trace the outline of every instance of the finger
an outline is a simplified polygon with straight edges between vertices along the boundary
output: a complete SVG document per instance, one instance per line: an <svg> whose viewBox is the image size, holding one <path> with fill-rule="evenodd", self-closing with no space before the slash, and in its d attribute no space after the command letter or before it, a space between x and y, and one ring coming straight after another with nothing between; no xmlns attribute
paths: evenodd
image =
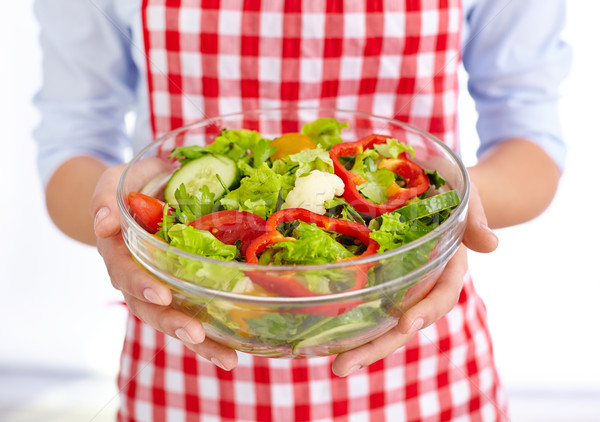
<svg viewBox="0 0 600 422"><path fill-rule="evenodd" d="M90 203L90 212L94 220L94 227L97 236L103 238L111 236L117 233L120 229L120 217L117 202L117 186L122 173L125 168L125 164L112 167L105 171L98 182ZM132 166L128 172L128 190L134 190L141 191L146 183L153 180L161 175L168 174L172 171L167 162L156 158L141 161Z"/></svg>
<svg viewBox="0 0 600 422"><path fill-rule="evenodd" d="M402 334L395 325L391 330L372 341L356 348L339 354L335 359L332 365L332 369L333 373L340 377L345 377L387 356L410 341L415 334Z"/></svg>
<svg viewBox="0 0 600 422"><path fill-rule="evenodd" d="M130 295L124 294L125 300L131 312L141 320L155 329L179 340L183 342L185 346L222 369L226 370L230 370L236 367L238 359L237 354L234 350L210 339L206 338L204 329L201 322L193 317L178 311L170 307L160 306L154 305L140 300Z"/></svg>
<svg viewBox="0 0 600 422"><path fill-rule="evenodd" d="M184 343L189 349L208 360L220 368L228 371L233 369L237 366L238 358L236 351L228 347L206 337L206 340L200 344L189 344L185 342Z"/></svg>
<svg viewBox="0 0 600 422"><path fill-rule="evenodd" d="M133 296L125 293L124 298L131 312L141 320L155 329L190 344L195 344L202 343L205 339L205 333L201 322L194 318L176 310L168 306L162 306L156 305L140 300Z"/></svg>
<svg viewBox="0 0 600 422"><path fill-rule="evenodd" d="M94 219L94 231L99 238L104 238L112 236L120 231L120 220L116 196L116 191L119 178L125 166L126 165L119 165L110 168L105 171L100 178L96 186L94 193L90 202L90 213Z"/></svg>
<svg viewBox="0 0 600 422"><path fill-rule="evenodd" d="M434 286L427 296L405 312L398 321L398 327L399 331L405 334L413 334L417 331L432 324L445 315L455 306L459 299L464 280L467 270L467 249L462 245L458 250L455 255L448 263Z"/></svg>
<svg viewBox="0 0 600 422"><path fill-rule="evenodd" d="M468 248L478 252L486 253L491 252L497 248L498 244L498 239L494 232L489 227L487 223L487 218L478 192L476 187L472 184L468 207L466 225L463 242Z"/></svg>
<svg viewBox="0 0 600 422"><path fill-rule="evenodd" d="M418 330L432 324L452 309L458 301L463 282L467 269L467 255L465 246L461 246L455 255L449 262L435 285L425 298L407 311L399 320L395 327L380 337L358 348L342 353L336 357L332 366L332 371L339 376L346 376L387 356L410 341Z"/></svg>
<svg viewBox="0 0 600 422"><path fill-rule="evenodd" d="M105 262L113 286L124 293L133 296L139 300L146 301L158 305L165 306L170 304L172 299L172 295L169 288L156 280L133 259L120 234L119 233L109 238L103 239L98 239L97 246L99 251Z"/></svg>

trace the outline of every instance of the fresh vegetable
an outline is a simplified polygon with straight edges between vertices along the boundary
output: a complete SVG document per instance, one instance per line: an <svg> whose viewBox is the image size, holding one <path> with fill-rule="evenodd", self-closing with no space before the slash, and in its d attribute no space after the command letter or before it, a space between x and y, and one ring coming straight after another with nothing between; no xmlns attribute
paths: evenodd
<svg viewBox="0 0 600 422"><path fill-rule="evenodd" d="M262 163L259 167L255 169L248 167L243 167L246 174L242 179L238 188L227 193L220 201L221 205L228 210L238 210L251 212L256 214L263 218L266 218L275 212L281 203L280 199L282 195L286 195L293 187L293 179L286 175L277 174L266 163Z"/></svg>
<svg viewBox="0 0 600 422"><path fill-rule="evenodd" d="M275 152L271 154L271 159L281 159L289 155L292 155L307 150L314 149L316 146L312 139L306 135L298 133L287 133L272 141L271 141L270 145L276 148Z"/></svg>
<svg viewBox="0 0 600 422"><path fill-rule="evenodd" d="M170 157L180 161L181 166L167 182L164 193L166 202L133 191L128 198L131 211L146 228L175 248L156 251L155 262L160 269L180 278L207 288L244 295L312 298L320 303L279 309L212 298L190 297L179 306L188 307L222 333L263 346L291 345L294 349L312 348L324 343L338 342L363 330L384 331L390 327L380 325L402 300L407 289L371 300L357 299L326 301L329 294L355 291L400 277L421 267L435 256L439 239L434 237L402 254L389 254L370 264L355 260L398 248L430 233L447 219L460 200L456 191L445 188L445 179L434 169L424 169L414 161L415 149L389 136L371 135L355 142L343 142L342 131L348 124L325 118L304 125L300 133L290 133L268 140L258 132L244 129L224 130L209 145L174 148ZM299 270L301 266L333 263L347 260L349 265ZM238 261L257 266L255 271L236 265L222 265L222 261ZM177 248L210 260L194 259L176 252ZM271 270L268 266L287 266Z"/></svg>
<svg viewBox="0 0 600 422"><path fill-rule="evenodd" d="M330 156L333 161L335 172L344 182L345 186L344 197L357 211L373 217L395 210L411 199L426 192L430 186L429 179L422 168L417 164L410 160L408 151L400 152L400 147L395 146L390 137L381 135L370 135L358 141L336 144L330 150ZM352 170L348 170L341 162L340 157L355 156L355 163ZM372 167L371 163L375 164L373 158L380 154L384 157L376 168L365 171L365 168ZM378 186L383 186L386 195L376 192ZM380 200L376 202L366 196L376 197ZM400 176L401 184L396 183L396 176ZM363 155L369 150L368 155Z"/></svg>
<svg viewBox="0 0 600 422"><path fill-rule="evenodd" d="M258 215L246 211L226 210L209 214L199 218L189 223L189 224L197 229L208 231L225 244L232 245L239 241L240 245L241 254L245 256L248 245L255 239L266 232L266 221Z"/></svg>
<svg viewBox="0 0 600 422"><path fill-rule="evenodd" d="M182 183L179 188L175 190L175 197L177 205L177 209L173 214L174 219L182 223L187 223L214 211L214 199L215 195L211 192L207 186L201 186L193 195L188 193L184 183Z"/></svg>
<svg viewBox="0 0 600 422"><path fill-rule="evenodd" d="M168 182L164 192L166 201L173 206L177 206L178 202L176 196L176 192L183 184L188 194L194 195L204 187L217 199L221 197L226 190L232 186L236 179L237 171L236 163L232 160L224 156L205 155L201 157L187 162L179 169L174 173Z"/></svg>
<svg viewBox="0 0 600 422"><path fill-rule="evenodd" d="M223 130L211 144L205 146L195 145L175 148L169 157L178 159L183 164L207 155L224 156L237 163L244 163L248 164L252 167L259 167L263 162L267 161L276 148L270 145L271 141L262 137L259 132L243 129L236 130Z"/></svg>
<svg viewBox="0 0 600 422"><path fill-rule="evenodd" d="M137 192L130 192L128 195L128 203L132 211L144 225L148 229L153 233L156 233L159 229L159 225L163 218L164 209L167 205L162 201L153 197Z"/></svg>
<svg viewBox="0 0 600 422"><path fill-rule="evenodd" d="M300 208L281 210L269 218L266 225L267 232L253 241L248 247L245 258L247 263L259 263L258 255L264 251L269 245L276 244L283 242L295 242L296 238L290 237L286 237L277 230L277 226L283 222L300 221L307 223L311 223L324 230L352 237L357 239L365 245L366 249L359 255L346 255L348 251L340 252L339 250L331 254L332 259L327 260L330 262L360 258L374 254L378 247L377 242L370 237L370 228L350 221L338 220L317 214L307 210ZM325 251L313 250L309 243L305 248L305 254L316 256L322 256ZM306 227L300 233L311 232L310 228L301 225L300 227ZM338 257L343 254L346 254L341 258ZM296 262L301 261L296 258Z"/></svg>
<svg viewBox="0 0 600 422"><path fill-rule="evenodd" d="M273 170L279 174L286 175L284 174L292 175L296 178L301 177L308 174L314 170L318 170L323 172L330 173L334 173L333 163L329 155L329 152L320 147L313 149L304 151L284 157L282 160L275 160L272 164Z"/></svg>
<svg viewBox="0 0 600 422"><path fill-rule="evenodd" d="M280 210L271 216L266 223L267 233L259 237L250 244L246 252L246 263L259 263L258 254L271 246L291 248L285 250L284 254L293 255L294 251L302 257L309 255L313 263L322 263L317 256L325 250L333 252L328 262L335 262L335 260L346 260L364 257L374 254L379 246L376 241L369 236L370 230L365 226L354 222L334 219L300 208ZM302 232L312 233L311 240L321 237L315 242L311 241L305 242L298 248L293 248L305 239L301 234L298 239L286 237L276 229L284 222L300 221L313 224L322 229L357 238L366 246L366 250L360 255L354 256L331 238L305 225ZM320 293L314 289L308 288L294 276L274 276L260 272L252 272L250 278L266 290L285 296L314 296ZM363 288L366 283L367 268L358 265L354 270L354 278L353 283L346 291L351 291ZM305 258L301 259L296 258L291 261L307 263ZM329 247L324 248L323 238L329 243ZM319 233L316 237L313 233Z"/></svg>
<svg viewBox="0 0 600 422"><path fill-rule="evenodd" d="M332 118L319 118L312 122L304 125L301 132L305 135L309 136L315 143L317 145L327 149L336 144L343 142L341 134L343 128L348 128L348 123L344 122L340 122Z"/></svg>
<svg viewBox="0 0 600 422"><path fill-rule="evenodd" d="M334 174L323 172L319 170L313 170L308 175L297 178L294 187L288 194L285 201L282 206L283 209L290 208L303 208L319 214L324 214L326 210L324 204L335 197L343 195L344 189L344 184L342 180Z"/></svg>
<svg viewBox="0 0 600 422"><path fill-rule="evenodd" d="M199 230L189 225L179 224L174 224L168 231L170 244L180 249L196 254L201 254L207 257L224 260L232 260L236 258L238 254L237 246L231 245L227 245L216 238L213 234L208 231L203 230Z"/></svg>
<svg viewBox="0 0 600 422"><path fill-rule="evenodd" d="M396 214L402 217L405 221L409 221L424 218L446 210L451 210L460 204L460 198L455 189L447 192L441 193L434 196L417 201L406 205L393 211L392 214Z"/></svg>

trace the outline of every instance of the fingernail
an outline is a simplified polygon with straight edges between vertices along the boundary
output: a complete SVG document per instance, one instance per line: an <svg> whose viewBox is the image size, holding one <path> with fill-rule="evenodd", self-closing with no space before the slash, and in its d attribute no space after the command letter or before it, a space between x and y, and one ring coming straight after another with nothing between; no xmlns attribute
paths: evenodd
<svg viewBox="0 0 600 422"><path fill-rule="evenodd" d="M408 334L410 334L414 333L423 327L424 323L424 321L422 318L418 318L414 320L408 332Z"/></svg>
<svg viewBox="0 0 600 422"><path fill-rule="evenodd" d="M228 369L215 357L214 357L210 359L212 363L222 369L227 371Z"/></svg>
<svg viewBox="0 0 600 422"><path fill-rule="evenodd" d="M161 298L154 290L150 288L147 288L143 290L143 295L145 299L154 304L162 306L166 306L167 305Z"/></svg>
<svg viewBox="0 0 600 422"><path fill-rule="evenodd" d="M178 338L182 341L186 343L195 344L199 343L193 339L187 331L183 328L175 329L175 333Z"/></svg>
<svg viewBox="0 0 600 422"><path fill-rule="evenodd" d="M485 223L481 223L480 227L484 230L491 235L492 240L488 241L488 243L492 243L486 247L490 250L494 250L497 246L499 243L499 239L495 232L484 222Z"/></svg>
<svg viewBox="0 0 600 422"><path fill-rule="evenodd" d="M103 207L99 209L94 218L94 228L104 219L109 215L110 211L110 209L106 207Z"/></svg>
<svg viewBox="0 0 600 422"><path fill-rule="evenodd" d="M480 225L481 228L486 231L490 233L495 237L497 238L497 236L495 232L484 222L483 221Z"/></svg>
<svg viewBox="0 0 600 422"><path fill-rule="evenodd" d="M354 373L359 370L364 366L361 365L356 365L352 367L344 374L340 375L342 377L346 377Z"/></svg>

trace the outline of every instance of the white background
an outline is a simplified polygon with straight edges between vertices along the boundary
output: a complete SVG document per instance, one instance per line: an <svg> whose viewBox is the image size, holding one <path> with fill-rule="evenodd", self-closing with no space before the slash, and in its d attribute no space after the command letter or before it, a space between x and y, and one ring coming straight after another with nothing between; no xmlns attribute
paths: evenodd
<svg viewBox="0 0 600 422"><path fill-rule="evenodd" d="M95 250L78 244L62 236L49 221L35 167L35 147L30 133L39 119L30 101L40 83L40 57L36 25L31 12L31 0L12 2L10 13L0 13L0 116L4 157L0 162L0 178L3 195L0 217L2 227L0 289L0 421L111 420L116 405L114 381L124 329L125 310L116 303L120 296L112 289L101 261ZM487 304L499 369L512 401L513 421L600 421L600 276L598 272L600 261L600 201L598 175L600 105L599 50L600 28L596 23L600 8L598 2L569 1L568 27L564 35L574 48L573 69L563 88L562 116L569 149L567 168L555 201L542 217L516 228L499 230L500 246L492 255L470 254L476 286ZM461 115L466 161L471 163L475 146L471 103L463 97Z"/></svg>

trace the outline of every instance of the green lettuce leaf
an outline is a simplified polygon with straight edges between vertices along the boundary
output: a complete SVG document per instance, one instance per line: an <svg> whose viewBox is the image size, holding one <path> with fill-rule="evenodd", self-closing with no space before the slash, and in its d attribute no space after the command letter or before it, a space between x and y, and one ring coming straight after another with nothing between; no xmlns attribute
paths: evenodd
<svg viewBox="0 0 600 422"><path fill-rule="evenodd" d="M410 228L410 225L402 219L400 215L392 213L387 213L382 215L378 221L380 224L379 228L375 229L371 226L373 231L370 233L370 237L379 243L379 247L378 252L384 252L400 246L404 244L406 235Z"/></svg>
<svg viewBox="0 0 600 422"><path fill-rule="evenodd" d="M298 226L294 230L294 235L298 239L294 241L279 242L269 247L277 251L271 257L273 264L294 265L301 265L320 264L334 262L340 258L349 258L354 255L337 241L327 232L313 224L311 224L300 221Z"/></svg>
<svg viewBox="0 0 600 422"><path fill-rule="evenodd" d="M187 223L201 217L214 211L214 193L210 192L209 188L205 185L200 188L196 194L192 195L188 194L184 185L183 182L175 192L175 196L178 206L174 214L175 218L181 223Z"/></svg>
<svg viewBox="0 0 600 422"><path fill-rule="evenodd" d="M216 238L213 234L208 231L196 229L192 226L184 224L174 224L168 231L168 236L170 240L170 244L173 246L191 253L211 258L223 260L234 260L238 255L238 248L234 245L227 245Z"/></svg>
<svg viewBox="0 0 600 422"><path fill-rule="evenodd" d="M277 206L281 201L279 197L287 194L293 187L293 181L290 186L290 178L280 174L275 173L266 163L262 163L258 168L249 171L247 167L244 171L250 174L242 179L238 188L231 191L222 197L220 200L221 205L228 210L239 210L252 212L266 219L277 210Z"/></svg>
<svg viewBox="0 0 600 422"><path fill-rule="evenodd" d="M353 165L350 169L350 171L358 175L366 178L367 174L377 171L376 161L379 157L379 155L374 149L368 149L363 152L355 156Z"/></svg>
<svg viewBox="0 0 600 422"><path fill-rule="evenodd" d="M348 122L340 122L332 118L320 118L312 122L305 124L302 129L301 133L310 137L317 146L319 145L328 150L332 146L342 142L341 134L342 128L348 128Z"/></svg>
<svg viewBox="0 0 600 422"><path fill-rule="evenodd" d="M365 173L366 182L358 186L358 190L368 199L377 204L383 204L388 200L387 189L390 185L396 181L396 174L388 169L382 168L372 172Z"/></svg>
<svg viewBox="0 0 600 422"><path fill-rule="evenodd" d="M376 144L372 146L382 157L389 158L397 158L401 154L405 152L409 152L413 158L415 154L414 147L400 142L396 139L390 138L392 139L387 139L386 144Z"/></svg>
<svg viewBox="0 0 600 422"><path fill-rule="evenodd" d="M328 152L320 147L314 149L302 151L298 153L289 155L283 159L274 161L273 166L274 171L279 174L293 173L297 178L310 173L313 170L319 170L323 172L334 173L333 162L330 157Z"/></svg>
<svg viewBox="0 0 600 422"><path fill-rule="evenodd" d="M237 129L235 130L223 130L210 145L202 146L197 145L184 147L178 147L173 150L169 158L177 158L183 163L193 160L207 154L222 155L227 157L237 162L241 160L250 163L253 167L257 167L267 160L271 154L275 151L275 147L270 147L270 140L263 138L259 132L245 129Z"/></svg>
<svg viewBox="0 0 600 422"><path fill-rule="evenodd" d="M274 345L291 343L295 341L299 333L303 331L304 327L309 327L323 319L330 319L330 318L307 314L285 313L269 313L257 318L252 318L247 320L249 331L256 335L263 341Z"/></svg>
<svg viewBox="0 0 600 422"><path fill-rule="evenodd" d="M249 331L256 335L264 343L275 345L292 344L294 348L299 347L310 347L317 344L342 342L357 330L362 330L367 326L374 326L387 317L387 305L383 304L381 300L376 300L359 306L336 317L321 316L308 313L274 313L266 314L259 318L252 318L247 320Z"/></svg>
<svg viewBox="0 0 600 422"><path fill-rule="evenodd" d="M172 217L167 216L164 221L164 228L160 232L161 237L170 242L173 247L164 252L159 250L155 252L155 262L158 267L174 276L208 288L223 291L231 291L244 276L243 272L236 267L204 262L180 256L174 253L174 248L178 248L199 255L220 260L233 260L239 256L238 248L234 245L228 245L224 244L207 231L198 230L191 226L172 222Z"/></svg>

